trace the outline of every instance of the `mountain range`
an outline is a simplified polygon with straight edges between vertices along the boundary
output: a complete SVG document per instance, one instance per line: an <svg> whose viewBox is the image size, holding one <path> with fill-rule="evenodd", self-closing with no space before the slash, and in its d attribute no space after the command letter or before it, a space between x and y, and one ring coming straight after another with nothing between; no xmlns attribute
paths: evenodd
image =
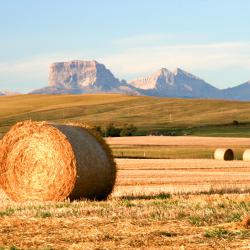
<svg viewBox="0 0 250 250"><path fill-rule="evenodd" d="M120 80L113 75L111 71L102 64L95 61L85 61L73 60L75 61L52 63L49 68L49 77L48 86L40 89L36 89L29 93L34 94L71 94L94 93L121 93L133 95L141 95L167 97L205 98L218 99L231 99L245 101L250 101L250 81L239 85L235 87L221 90L208 83L202 79L190 73L178 68L173 71L163 68L148 76L139 78L129 82L124 80Z"/></svg>
<svg viewBox="0 0 250 250"><path fill-rule="evenodd" d="M0 91L0 96L11 96L20 94L21 93L10 91Z"/></svg>

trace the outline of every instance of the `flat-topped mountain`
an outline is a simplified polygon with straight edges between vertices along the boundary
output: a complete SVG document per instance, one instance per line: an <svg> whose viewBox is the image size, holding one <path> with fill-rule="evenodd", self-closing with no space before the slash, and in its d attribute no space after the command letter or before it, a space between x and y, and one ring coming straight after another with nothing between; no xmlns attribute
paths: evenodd
<svg viewBox="0 0 250 250"><path fill-rule="evenodd" d="M49 85L52 86L59 84L67 88L83 87L88 87L92 86L98 88L107 89L111 89L115 87L120 87L121 83L104 65L99 63L95 61L72 61L70 62L64 62L54 63L50 66L49 71Z"/></svg>
<svg viewBox="0 0 250 250"><path fill-rule="evenodd" d="M185 97L208 98L217 98L221 97L220 90L214 87L203 80L183 70L178 68L172 72L166 68L162 68L150 76L131 81L130 84L142 90L145 95L159 96L178 97Z"/></svg>
<svg viewBox="0 0 250 250"><path fill-rule="evenodd" d="M96 61L78 61L62 62L53 63L49 68L49 86L44 88L33 91L32 93L62 94L66 94L68 93L73 94L88 93L107 92L124 93L128 93L137 94L136 89L126 83L126 81L120 81L119 79L115 78L111 71L105 67L105 65L101 64Z"/></svg>
<svg viewBox="0 0 250 250"><path fill-rule="evenodd" d="M49 82L48 86L43 88L32 91L33 94L71 94L94 93L120 93L136 95L142 95L166 97L175 97L223 99L250 100L250 81L235 87L223 90L221 90L208 83L202 79L182 69L178 68L173 71L171 71L166 68L162 68L151 75L139 78L128 83L124 80L120 80L113 75L111 71L102 64L94 60L92 61L87 61L73 60L75 61L53 63L49 68Z"/></svg>

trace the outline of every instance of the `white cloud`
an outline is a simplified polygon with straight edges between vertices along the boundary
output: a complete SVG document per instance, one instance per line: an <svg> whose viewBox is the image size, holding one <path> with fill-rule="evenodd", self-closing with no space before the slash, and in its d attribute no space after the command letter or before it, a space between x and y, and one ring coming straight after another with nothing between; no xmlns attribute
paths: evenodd
<svg viewBox="0 0 250 250"><path fill-rule="evenodd" d="M25 59L8 62L0 62L0 89L4 89L17 90L22 92L25 91L30 91L31 89L35 89L47 85L48 79L48 68L51 63L61 61L65 61L78 59L82 59L86 60L89 59L87 55L80 57L83 53L81 52L66 52L68 53L56 54L51 54L39 55L29 58L25 58Z"/></svg>
<svg viewBox="0 0 250 250"><path fill-rule="evenodd" d="M250 70L250 59L248 55L250 54L250 42L233 42L229 43L214 43L208 44L176 45L149 46L143 47L138 47L124 50L118 53L102 58L102 61L107 64L117 73L121 75L125 75L127 74L132 75L149 73L159 68L164 67L171 69L179 67L192 71L199 70L213 70L224 69L232 67L236 67L248 69Z"/></svg>
<svg viewBox="0 0 250 250"><path fill-rule="evenodd" d="M246 76L250 70L250 42L206 43L208 44L187 44L163 45L147 44L144 46L138 46L139 43L146 40L154 42L162 38L162 35L154 36L136 37L121 41L120 45L124 42L124 46L120 47L118 52L114 52L107 56L97 55L90 51L87 53L80 51L67 52L59 54L55 54L39 55L21 60L9 62L0 62L0 89L20 90L29 90L33 88L41 87L47 84L48 74L48 67L52 62L73 60L78 59L82 60L95 59L104 64L118 77L130 80L132 78L147 75L163 67L169 68L170 70L176 67L180 67L193 73L200 72L205 72L206 77L213 74L213 77L204 80L213 80L212 83L217 83L216 78L219 79L218 72L229 72L233 69L245 70L243 75ZM239 74L232 79L228 76L224 75L224 83L229 83L238 79L237 82L241 80ZM132 47L133 41L138 41L137 45ZM198 74L202 79L204 76Z"/></svg>
<svg viewBox="0 0 250 250"><path fill-rule="evenodd" d="M114 41L113 42L114 45L123 46L132 46L145 45L143 46L152 44L157 43L175 38L175 35L169 34L148 34L146 35L142 35L127 37L125 37L117 39Z"/></svg>

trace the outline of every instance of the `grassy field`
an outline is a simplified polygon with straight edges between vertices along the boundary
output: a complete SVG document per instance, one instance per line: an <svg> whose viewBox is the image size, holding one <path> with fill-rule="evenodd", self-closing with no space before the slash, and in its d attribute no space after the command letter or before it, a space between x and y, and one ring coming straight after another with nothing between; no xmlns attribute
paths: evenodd
<svg viewBox="0 0 250 250"><path fill-rule="evenodd" d="M48 202L40 203L36 202L14 203L3 197L0 203L0 249L246 249L250 247L250 223L247 219L250 214L250 169L247 163L237 161L228 163L211 160L144 160L118 159L118 179L113 195L106 201L101 202L89 201L80 201Z"/></svg>
<svg viewBox="0 0 250 250"><path fill-rule="evenodd" d="M113 122L118 126L127 123L133 123L139 128L138 133L142 134L148 131L156 131L166 132L174 130L178 134L187 134L217 136L225 136L250 137L250 117L249 119L250 106L250 102L243 102L216 100L188 99L163 98L134 96L128 96L116 94L94 94L90 95L24 95L4 97L0 97L0 134L6 132L10 126L18 121L30 119L37 120L46 120L58 122L72 121L85 122L94 125L106 126L108 123ZM232 125L233 120L240 121L239 125Z"/></svg>
<svg viewBox="0 0 250 250"><path fill-rule="evenodd" d="M212 159L214 152L216 148L229 148L233 149L235 155L235 159L240 160L242 159L242 156L245 149L250 148L250 143L249 139L245 138L230 138L222 137L224 138L212 137L176 136L175 137L163 136L149 136L145 137L142 136L138 137L121 137L107 138L106 140L111 147L113 152L114 156L120 158L143 158L186 159Z"/></svg>

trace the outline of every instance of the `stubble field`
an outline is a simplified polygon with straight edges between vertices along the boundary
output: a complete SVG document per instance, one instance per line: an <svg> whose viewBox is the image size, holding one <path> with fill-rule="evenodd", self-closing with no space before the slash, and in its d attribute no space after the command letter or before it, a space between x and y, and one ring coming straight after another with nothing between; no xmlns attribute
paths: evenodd
<svg viewBox="0 0 250 250"><path fill-rule="evenodd" d="M249 163L241 161L226 162L209 159L116 159L118 168L117 181L113 194L107 201L100 202L90 201L73 201L36 203L38 202L14 203L8 200L4 195L0 195L0 246L4 249L53 249L207 249L250 249L250 223L247 219L250 214L250 170ZM248 140L242 139L221 139L191 138L187 139L164 137L148 137L134 140L138 146L148 143L156 147L160 143L166 146L180 146L188 148L194 145L206 147L220 146L248 147ZM117 146L121 146L117 141L122 140L122 145L131 146L133 138L108 139L110 144L115 141Z"/></svg>

